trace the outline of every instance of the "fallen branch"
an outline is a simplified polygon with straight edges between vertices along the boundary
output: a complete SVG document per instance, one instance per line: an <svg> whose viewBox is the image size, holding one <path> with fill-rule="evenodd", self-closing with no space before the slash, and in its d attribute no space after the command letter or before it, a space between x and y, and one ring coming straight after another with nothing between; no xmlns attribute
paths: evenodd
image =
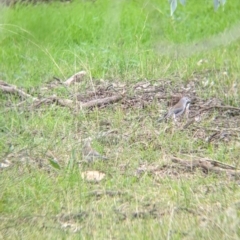
<svg viewBox="0 0 240 240"><path fill-rule="evenodd" d="M215 106L211 106L206 108L201 109L198 113L193 116L190 117L193 118L201 114L202 112L210 110L214 108L225 109L229 110L233 110L240 111L240 108L235 107L231 106L227 106L213 105Z"/></svg>
<svg viewBox="0 0 240 240"><path fill-rule="evenodd" d="M0 90L2 90L4 92L12 94L16 94L21 97L24 98L31 98L32 100L36 100L38 99L34 97L17 88L17 86L8 84L5 82L1 80L0 81Z"/></svg>
<svg viewBox="0 0 240 240"><path fill-rule="evenodd" d="M200 158L197 160L202 160L207 161L214 165L214 166L218 166L222 168L228 169L239 170L238 168L233 166L226 163L222 163L222 162L216 160L212 160L207 158ZM184 154L185 156L192 157L191 155L185 154Z"/></svg>
<svg viewBox="0 0 240 240"><path fill-rule="evenodd" d="M204 173L212 172L220 174L221 173L225 173L233 177L240 177L240 170L239 170L235 167L215 160L205 159L200 159L194 160L188 161L190 160L184 160L176 157L172 157L172 162L180 164L180 165L185 167L188 169L193 170L196 168L200 168Z"/></svg>
<svg viewBox="0 0 240 240"><path fill-rule="evenodd" d="M66 107L72 108L74 107L73 103L75 102L69 99L62 99L57 97L57 96L54 95L46 98L40 99L35 100L33 103L32 107L35 108L39 107L44 104L51 104L55 103L61 106Z"/></svg>
<svg viewBox="0 0 240 240"><path fill-rule="evenodd" d="M61 106L66 107L72 108L77 107L81 109L82 108L88 108L109 104L120 101L123 97L125 95L117 95L100 99L91 100L91 101L83 103L77 101L76 103L75 101L68 99L63 99L58 97L54 95L46 98L40 99L33 97L32 96L17 88L16 86L8 84L3 81L0 80L0 90L7 93L16 94L24 98L30 98L34 101L32 107L35 108L40 106L44 104L51 104L56 103ZM74 75L65 82L65 84L71 84L73 83L69 81L78 81L81 74L81 76L87 74L83 71L80 72Z"/></svg>
<svg viewBox="0 0 240 240"><path fill-rule="evenodd" d="M64 107L68 107L72 109L75 107L82 108L89 108L97 106L99 106L116 102L121 100L124 97L121 95L117 95L100 99L91 100L91 101L83 103L77 101L76 103L75 101L68 99L62 99L54 95L53 96L46 98L42 99L38 99L34 101L33 106L35 108L40 106L44 104L51 104L55 103L59 105Z"/></svg>
<svg viewBox="0 0 240 240"><path fill-rule="evenodd" d="M214 105L216 106L212 106L202 109L203 110L208 110L214 108L227 109L240 111L240 108L235 107L231 106L226 106Z"/></svg>
<svg viewBox="0 0 240 240"><path fill-rule="evenodd" d="M123 97L123 95L114 95L116 96L107 97L105 98L92 100L81 104L81 107L84 108L89 108L97 106L99 106L112 103L120 101Z"/></svg>

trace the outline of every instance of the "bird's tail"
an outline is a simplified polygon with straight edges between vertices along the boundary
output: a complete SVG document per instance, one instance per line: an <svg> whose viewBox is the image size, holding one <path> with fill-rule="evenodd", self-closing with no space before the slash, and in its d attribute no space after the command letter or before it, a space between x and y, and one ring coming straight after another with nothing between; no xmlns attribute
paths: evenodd
<svg viewBox="0 0 240 240"><path fill-rule="evenodd" d="M158 118L157 121L159 123L165 121L167 121L165 120L169 118L169 117L168 113L165 113L165 114Z"/></svg>

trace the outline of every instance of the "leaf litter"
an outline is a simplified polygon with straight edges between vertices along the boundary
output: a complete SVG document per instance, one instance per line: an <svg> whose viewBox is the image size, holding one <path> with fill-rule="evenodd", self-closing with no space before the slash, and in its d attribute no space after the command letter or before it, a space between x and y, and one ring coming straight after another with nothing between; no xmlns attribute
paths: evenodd
<svg viewBox="0 0 240 240"><path fill-rule="evenodd" d="M174 105L182 96L188 96L191 100L190 112L187 121L179 127L180 131L190 130L194 137L207 143L216 145L221 142L239 141L240 135L240 108L226 105L218 98L213 98L205 100L197 96L196 91L196 87L197 81L193 80L185 85L180 82L176 84L172 85L170 80L164 79L154 80L150 81L146 80L135 83L126 83L114 82L106 80L99 80L87 82L83 80L86 72L80 71L65 81L62 81L57 78L51 82L42 87L45 91L44 95L50 95L47 97L36 97L26 93L25 91L3 81L0 81L0 91L6 94L13 94L19 97L20 103L5 102L6 111L10 111L14 107L21 109L24 103L24 110L29 109L33 111L43 106L48 106L54 104L68 108L75 114L84 108L91 112L94 108L102 109L111 106L113 109L119 107L126 110L143 109L155 104L158 112L165 106L170 107ZM101 124L109 129L104 133L108 138L112 137L117 144L119 141L119 133L118 130L111 129L111 123L106 122ZM142 130L139 136L139 141L144 138L143 145L148 141L154 141L153 132ZM51 95L52 89L61 89L66 88L68 93L68 98L61 98L55 94ZM165 173L176 175L180 168L174 170L172 163L163 167L161 167ZM139 166L136 174L146 171L158 173L160 170L153 170L151 166ZM60 166L57 160L52 160L48 158L48 162L53 168L60 169ZM85 172L82 177L88 180L92 178L96 181L101 181L96 177L90 177L90 173ZM203 169L206 164L206 161L201 165L197 159L198 163L194 166ZM2 160L1 166L6 167L4 162L8 161L8 166L11 165L7 157ZM211 127L201 125L205 120L210 121ZM148 117L156 121L156 114L149 113ZM177 162L175 158L175 163L183 168L183 160ZM138 121L143 122L146 116L141 116ZM187 166L189 160L186 159L185 170L190 170ZM120 136L120 138L127 138L129 134ZM209 167L208 172L214 169ZM154 134L158 134L157 128ZM239 176L237 167L235 170ZM166 172L166 168L171 169ZM169 131L168 127L164 130ZM32 101L25 101L30 99Z"/></svg>

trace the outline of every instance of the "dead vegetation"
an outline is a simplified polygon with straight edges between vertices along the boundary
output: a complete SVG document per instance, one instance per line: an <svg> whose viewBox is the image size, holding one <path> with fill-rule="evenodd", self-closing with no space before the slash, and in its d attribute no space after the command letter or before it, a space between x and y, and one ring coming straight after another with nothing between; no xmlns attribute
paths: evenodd
<svg viewBox="0 0 240 240"><path fill-rule="evenodd" d="M84 109L91 109L96 108L101 109L107 107L117 107L121 106L122 109L143 109L148 107L154 103L161 109L163 105L171 106L177 102L181 96L188 96L192 101L190 108L190 114L185 124L180 127L180 131L191 131L194 137L200 139L209 144L217 144L221 141L227 142L239 140L240 132L239 128L240 124L240 108L224 105L221 100L216 98L204 100L197 96L195 87L197 86L194 81L190 82L185 86L181 84L177 86L172 87L170 81L166 80L145 81L134 84L127 84L111 82L100 80L94 86L92 81L85 89L81 89L85 72L83 71L75 74L64 82L56 78L51 82L40 88L43 96L36 97L33 90L31 95L25 91L3 81L0 81L0 90L5 94L16 95L19 101L13 103L11 100L5 104L5 111L10 111L13 107L21 109L34 111L42 106L46 107L53 104L68 108L72 111L73 114ZM205 173L213 172L218 174L225 173L230 176L239 178L240 174L237 166L226 165L213 160L191 155L191 157L184 159L176 157L171 158L172 162L164 166L158 166L142 165L137 170L137 175L144 172L148 172L163 176L170 175L178 175L180 171L188 172L198 168ZM67 99L60 97L55 94L51 95L52 90L65 88L69 94ZM148 141L154 140L151 132L143 130L138 137L140 143L143 138ZM116 135L119 139L119 132L111 128L108 123L108 131L104 133L110 138ZM205 120L211 118L211 128L200 124ZM32 162L38 162L42 167L42 162L36 161L36 157ZM9 162L9 155L3 160ZM145 116L137 120L141 123ZM27 154L26 156L30 159L35 158ZM155 115L147 117L152 117L155 122Z"/></svg>
<svg viewBox="0 0 240 240"><path fill-rule="evenodd" d="M214 98L204 100L196 94L196 84L193 80L186 85L180 84L172 86L171 81L162 79L153 81L146 81L128 84L99 80L87 82L82 80L84 75L81 71L80 77L76 74L64 82L56 78L39 89L30 93L13 85L0 80L0 90L3 95L5 108L4 112L9 112L13 109L23 112L44 110L48 110L53 104L67 109L69 113L75 115L83 110L90 113L96 109L103 112L105 107L114 110L121 108L127 113L134 111L141 112L137 115L131 114L122 119L128 130L122 133L121 129L114 128L110 118L99 121L100 128L104 131L98 134L99 139L106 145L116 146L117 150L114 155L121 155L125 147L118 143L126 142L130 145L138 145L140 149L148 150L150 145L153 150L164 151L164 147L158 139L160 132L164 132L170 136L176 133L183 132L206 145L217 146L223 142L227 144L239 141L240 137L240 108L224 105L220 99ZM168 151L165 158L158 161L150 162L143 157L136 165L131 166L131 159L121 162L108 162L108 168L95 167L91 164L79 164L75 162L71 163L79 166L81 180L90 187L85 197L91 204L83 209L70 211L65 208L56 215L45 215L40 218L33 216L23 219L26 224L36 224L45 229L53 227L74 233L86 230L92 224L92 218L97 221L104 218L111 223L132 222L147 220L161 222L165 218L173 215L177 218L196 217L203 230L207 226L216 227L215 220L211 214L219 212L219 206L215 205L201 207L193 204L186 206L180 202L173 205L167 205L168 200L160 198L161 194L148 199L148 195L135 193L126 188L102 188L101 182L105 182L117 172L124 178L133 178L139 182L146 177L150 177L154 185L153 194L162 186L162 182L168 180L180 181L186 179L191 181L199 175L203 178L211 174L223 180L226 189L230 182L239 182L240 174L239 165L237 161L230 164L207 158L198 150L193 149L192 152L179 151L178 156ZM0 165L2 171L9 169L13 166L17 166L20 175L25 173L26 164L29 172L37 168L55 177L59 169L67 165L60 161L70 155L65 149L65 155L54 148L44 151L34 148L6 153L2 158ZM191 100L190 113L188 119L175 126L173 122L158 123L159 111L161 115L165 110L175 104L183 96L188 96ZM200 191L205 196L211 191L216 191L221 188L221 182L217 187L210 184L200 186L192 191ZM107 214L99 208L93 205L105 201L110 207ZM191 237L191 229L187 228L175 234ZM77 131L72 137L77 144L81 140ZM67 147L67 140L64 135L61 139L62 145ZM151 129L145 126L149 118L153 124ZM62 88L68 93L63 96L60 92ZM9 225L13 219L4 219ZM228 210L220 209L223 214ZM137 201L137 207L133 202Z"/></svg>

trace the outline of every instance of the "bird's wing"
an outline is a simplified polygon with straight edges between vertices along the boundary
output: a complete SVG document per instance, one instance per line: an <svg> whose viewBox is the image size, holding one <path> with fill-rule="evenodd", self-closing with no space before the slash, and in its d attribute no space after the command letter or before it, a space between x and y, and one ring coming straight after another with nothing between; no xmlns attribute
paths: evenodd
<svg viewBox="0 0 240 240"><path fill-rule="evenodd" d="M169 118L174 114L175 114L174 110L172 109L170 109L164 116L164 118Z"/></svg>
<svg viewBox="0 0 240 240"><path fill-rule="evenodd" d="M184 109L182 108L177 108L172 111L174 115L175 113L176 116L184 111Z"/></svg>

